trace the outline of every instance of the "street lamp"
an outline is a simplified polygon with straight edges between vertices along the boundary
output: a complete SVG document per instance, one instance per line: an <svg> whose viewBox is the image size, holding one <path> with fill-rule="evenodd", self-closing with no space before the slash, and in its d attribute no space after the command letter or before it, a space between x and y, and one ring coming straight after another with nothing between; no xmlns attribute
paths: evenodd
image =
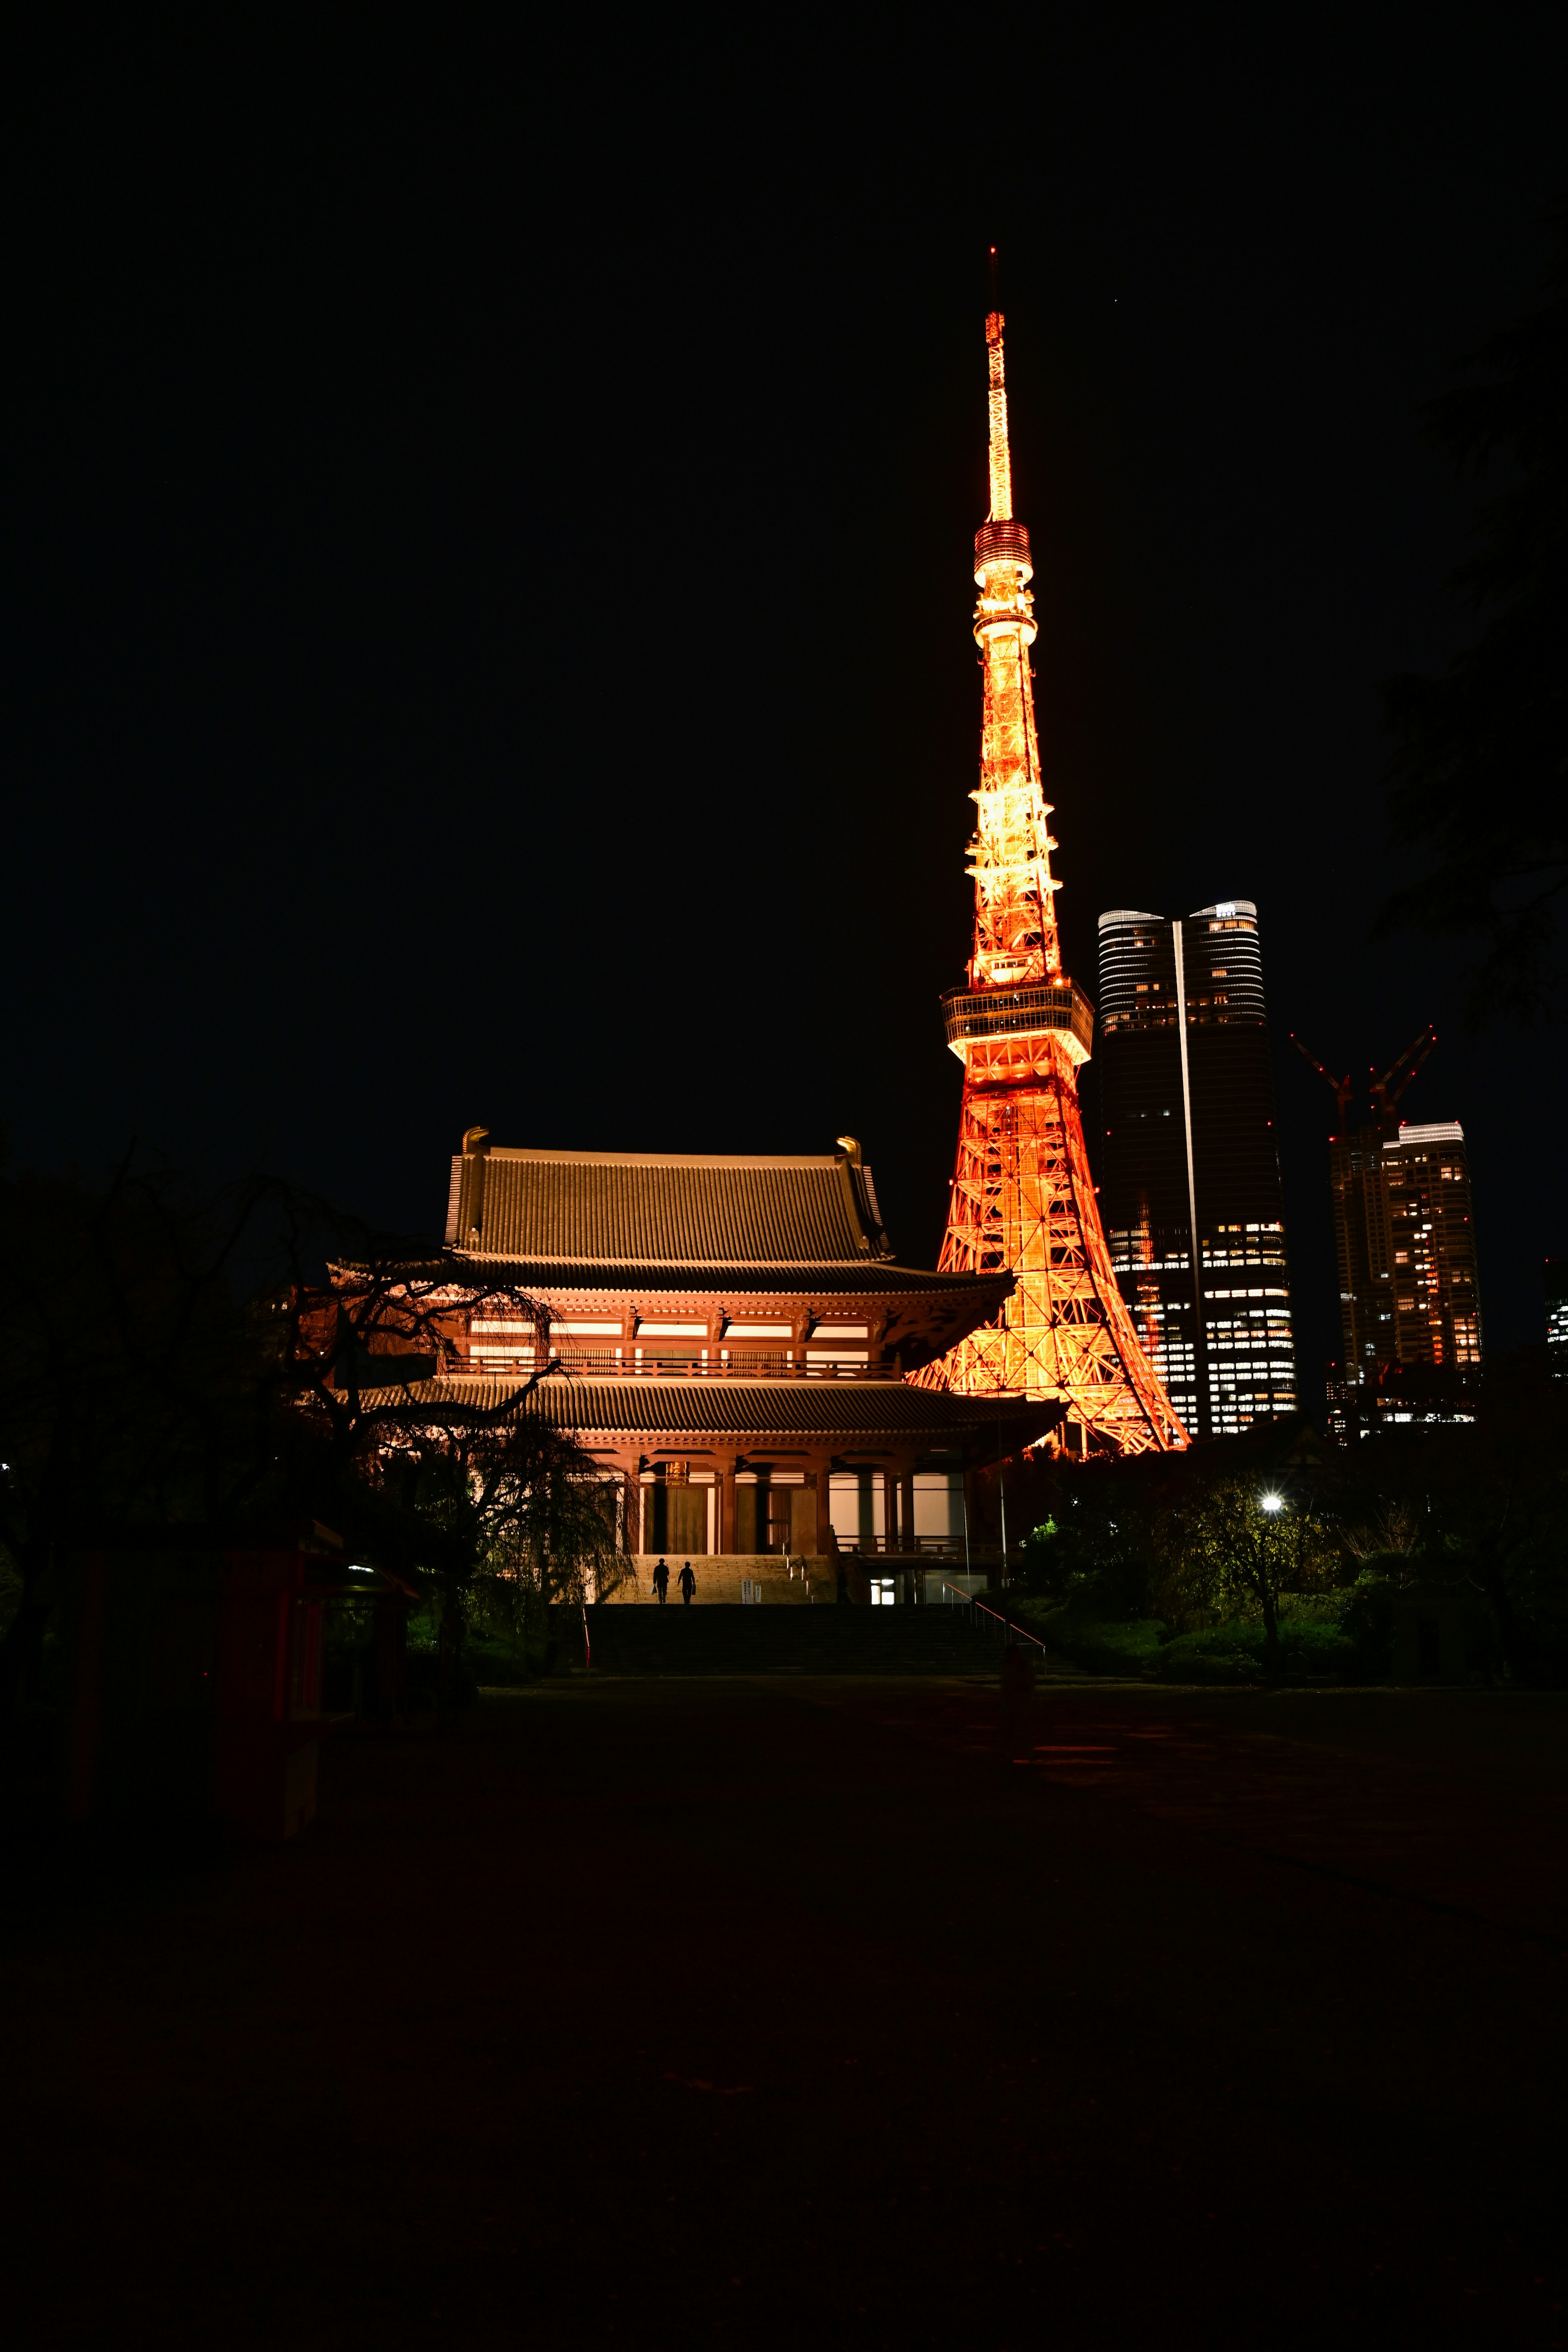
<svg viewBox="0 0 1568 2352"><path fill-rule="evenodd" d="M1266 1493L1261 1498L1261 1507L1266 1513L1276 1514L1284 1507L1284 1497L1277 1493Z"/></svg>

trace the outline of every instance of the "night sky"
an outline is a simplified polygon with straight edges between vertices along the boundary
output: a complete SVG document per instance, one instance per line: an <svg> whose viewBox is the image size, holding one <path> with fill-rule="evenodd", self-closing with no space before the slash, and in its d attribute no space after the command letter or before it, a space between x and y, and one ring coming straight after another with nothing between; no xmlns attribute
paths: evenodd
<svg viewBox="0 0 1568 2352"><path fill-rule="evenodd" d="M898 20L911 54L839 32L734 35L721 51L664 23L627 47L608 16L554 45L431 48L446 30L319 53L61 48L15 97L6 593L5 1115L16 1160L98 1175L129 1139L218 1176L265 1162L391 1224L438 1232L450 1152L473 1121L507 1145L801 1153L861 1137L900 1254L930 1264L939 1244L962 1082L936 1003L966 956L971 908L963 865L980 728L969 548L985 509L984 251L1002 247L1016 509L1034 536L1039 708L1068 966L1093 997L1096 916L1113 905L1178 914L1231 895L1259 903L1304 1385L1338 1345L1325 1171L1333 1099L1288 1046L1294 1027L1337 1067L1387 1062L1432 1018L1441 1039L1405 1114L1463 1119L1470 1139L1488 1343L1540 1337L1540 1258L1568 1250L1561 1030L1465 1035L1453 950L1366 940L1385 889L1379 681L1445 659L1474 625L1442 593L1474 507L1416 422L1459 354L1535 299L1561 166L1564 46L1548 12L1473 9L1282 28L1059 12Z"/></svg>

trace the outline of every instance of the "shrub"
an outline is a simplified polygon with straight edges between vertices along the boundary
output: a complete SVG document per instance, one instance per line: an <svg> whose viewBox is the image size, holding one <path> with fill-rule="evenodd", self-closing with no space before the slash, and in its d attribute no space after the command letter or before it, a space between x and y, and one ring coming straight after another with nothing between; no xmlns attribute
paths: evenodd
<svg viewBox="0 0 1568 2352"><path fill-rule="evenodd" d="M1016 1603L1016 1614L1046 1641L1048 1654L1058 1663L1065 1661L1088 1673L1126 1675L1147 1675L1158 1658L1165 1629L1159 1620L1140 1618L1130 1621L1106 1620L1069 1608L1053 1608L1027 1600Z"/></svg>
<svg viewBox="0 0 1568 2352"><path fill-rule="evenodd" d="M411 1646L407 1652L400 1703L405 1710L415 1713L434 1711L442 1705L442 1660L435 1646ZM478 1697L479 1685L470 1659L463 1653L456 1653L447 1662L447 1703L454 1707L466 1707Z"/></svg>
<svg viewBox="0 0 1568 2352"><path fill-rule="evenodd" d="M1237 1617L1218 1627L1178 1636L1162 1647L1156 1667L1163 1679L1222 1684L1245 1684L1266 1679L1265 1630L1261 1618ZM1333 1682L1368 1679L1357 1643L1342 1630L1336 1620L1299 1609L1282 1612L1279 1636L1284 1674L1290 1679Z"/></svg>

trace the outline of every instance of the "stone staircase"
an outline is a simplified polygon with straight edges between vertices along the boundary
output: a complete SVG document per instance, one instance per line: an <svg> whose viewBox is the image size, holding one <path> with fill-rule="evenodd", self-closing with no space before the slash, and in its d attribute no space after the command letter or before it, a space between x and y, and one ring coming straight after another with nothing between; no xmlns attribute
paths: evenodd
<svg viewBox="0 0 1568 2352"><path fill-rule="evenodd" d="M594 1672L611 1675L672 1676L733 1675L994 1675L1001 1671L1002 1643L998 1636L977 1629L966 1609L941 1606L774 1608L715 1604L697 1608L611 1605L587 1610Z"/></svg>

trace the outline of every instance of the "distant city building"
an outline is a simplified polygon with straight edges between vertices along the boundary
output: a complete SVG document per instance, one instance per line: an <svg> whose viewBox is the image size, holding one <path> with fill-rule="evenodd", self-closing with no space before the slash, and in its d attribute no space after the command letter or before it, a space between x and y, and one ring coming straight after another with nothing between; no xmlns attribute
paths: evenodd
<svg viewBox="0 0 1568 2352"><path fill-rule="evenodd" d="M1325 1398L1329 1434L1340 1445L1348 1445L1352 1435L1361 1429L1362 1417L1358 1410L1361 1393L1354 1379L1346 1376L1343 1366L1336 1361L1331 1361L1326 1368Z"/></svg>
<svg viewBox="0 0 1568 2352"><path fill-rule="evenodd" d="M1545 1261L1544 1281L1549 1360L1554 1376L1568 1378L1568 1258L1552 1258Z"/></svg>
<svg viewBox="0 0 1568 2352"><path fill-rule="evenodd" d="M1344 1370L1363 1389L1380 1382L1388 1368L1463 1369L1480 1364L1481 1328L1469 1176L1463 1128L1456 1121L1408 1126L1386 1116L1331 1141L1331 1173L1339 1268Z"/></svg>
<svg viewBox="0 0 1568 2352"><path fill-rule="evenodd" d="M1456 1366L1384 1364L1374 1377L1362 1382L1342 1378L1342 1367L1331 1361L1327 1370L1326 1393L1329 1435L1342 1445L1407 1424L1456 1425L1474 1423L1474 1400L1467 1393L1471 1373Z"/></svg>
<svg viewBox="0 0 1568 2352"><path fill-rule="evenodd" d="M1297 1383L1258 919L1253 901L1221 901L1181 920L1125 909L1101 914L1099 926L1100 1060L1105 1160L1100 1209L1112 1265L1143 1344L1189 1433L1195 1437L1239 1433L1256 1420L1297 1410Z"/></svg>

